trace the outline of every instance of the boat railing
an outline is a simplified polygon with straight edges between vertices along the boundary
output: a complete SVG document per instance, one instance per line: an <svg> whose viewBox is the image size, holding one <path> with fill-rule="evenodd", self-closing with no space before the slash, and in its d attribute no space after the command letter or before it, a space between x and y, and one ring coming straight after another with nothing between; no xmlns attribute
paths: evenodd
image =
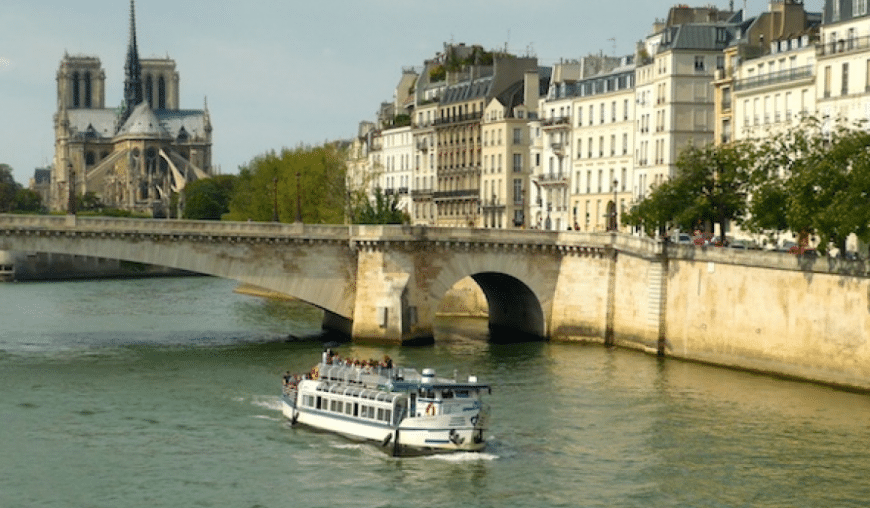
<svg viewBox="0 0 870 508"><path fill-rule="evenodd" d="M413 369L395 367L391 368L376 366L360 366L341 363L336 364L320 363L318 370L319 379L326 381L360 385L365 387L372 388L382 387L395 380L405 380L419 378L419 373Z"/></svg>

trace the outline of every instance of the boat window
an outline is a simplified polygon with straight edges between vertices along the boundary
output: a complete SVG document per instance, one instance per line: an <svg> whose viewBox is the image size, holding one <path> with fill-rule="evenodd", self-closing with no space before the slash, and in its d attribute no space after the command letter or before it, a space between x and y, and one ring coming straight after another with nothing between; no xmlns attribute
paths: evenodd
<svg viewBox="0 0 870 508"><path fill-rule="evenodd" d="M384 420L384 409L382 408L378 408L377 411L377 420L382 421L380 420Z"/></svg>
<svg viewBox="0 0 870 508"><path fill-rule="evenodd" d="M461 398L468 398L469 396L469 391L467 390L457 390L456 393L456 397Z"/></svg>
<svg viewBox="0 0 870 508"><path fill-rule="evenodd" d="M345 414L350 415L354 414L353 413L353 406L354 404L350 402L347 402L345 405Z"/></svg>
<svg viewBox="0 0 870 508"><path fill-rule="evenodd" d="M453 398L453 392L450 390L445 390L443 391L442 392L442 399L448 399Z"/></svg>

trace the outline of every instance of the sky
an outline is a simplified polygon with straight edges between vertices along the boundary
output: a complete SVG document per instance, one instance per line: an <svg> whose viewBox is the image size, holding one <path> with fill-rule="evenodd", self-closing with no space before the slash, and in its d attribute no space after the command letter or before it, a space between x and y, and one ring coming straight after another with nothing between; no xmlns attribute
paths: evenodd
<svg viewBox="0 0 870 508"><path fill-rule="evenodd" d="M515 54L536 56L542 66L595 53L619 56L634 53L635 43L649 34L655 19L663 19L674 4L729 6L728 0L632 0L593 2L584 0L441 0L433 2L401 0L137 0L136 29L140 58L171 57L180 75L180 108L201 110L207 102L213 126L213 163L224 173L238 173L238 168L266 151L355 137L360 120L374 121L380 103L391 100L403 68L420 66L450 42L482 45L485 49L506 49ZM0 11L0 161L13 167L15 180L26 186L35 168L50 165L54 150L53 116L56 111L56 74L63 54L99 56L106 75L106 107L117 107L123 98L124 62L129 33L129 0L1 0ZM749 16L768 11L768 0L745 0ZM806 0L807 10L821 12L823 0ZM743 8L744 0L734 0L735 8Z"/></svg>

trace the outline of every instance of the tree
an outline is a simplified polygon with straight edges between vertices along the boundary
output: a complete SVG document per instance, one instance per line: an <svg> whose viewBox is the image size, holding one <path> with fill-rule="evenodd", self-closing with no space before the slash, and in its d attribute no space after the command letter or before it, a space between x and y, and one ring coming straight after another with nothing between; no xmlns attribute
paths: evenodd
<svg viewBox="0 0 870 508"><path fill-rule="evenodd" d="M16 195L21 186L15 182L12 172L12 168L6 164L0 164L0 213L6 213L15 209L16 205Z"/></svg>
<svg viewBox="0 0 870 508"><path fill-rule="evenodd" d="M295 222L298 206L303 223L339 224L344 222L346 202L346 188L345 181L346 171L344 151L334 143L316 147L300 147L282 150L280 154L273 151L256 157L246 165L241 167L233 191L227 216L228 220L245 220L270 221L276 212L280 222Z"/></svg>
<svg viewBox="0 0 870 508"><path fill-rule="evenodd" d="M352 223L357 224L402 224L410 221L408 214L398 208L398 196L395 194L385 195L380 188L376 188L374 195L372 200L364 199L353 207L351 213Z"/></svg>
<svg viewBox="0 0 870 508"><path fill-rule="evenodd" d="M699 147L689 146L679 155L675 176L653 189L648 197L635 206L623 221L628 224L642 227L648 235L662 230L669 224L690 231L699 224L719 224L723 237L729 221L741 219L745 214L748 176L754 157L752 145L739 142L723 146L707 145Z"/></svg>
<svg viewBox="0 0 870 508"><path fill-rule="evenodd" d="M187 184L184 189L185 203L182 218L196 220L220 220L222 215L229 212L229 205L236 177L235 175L217 175L210 178L198 180Z"/></svg>
<svg viewBox="0 0 870 508"><path fill-rule="evenodd" d="M812 233L820 238L818 249L825 253L831 244L844 252L847 238L852 234L865 241L870 240L870 211L867 206L870 190L870 134L859 125L848 127L841 124L831 126L809 117L800 127L776 136L761 146L757 165L752 176L752 193L749 206L751 215L745 224L753 231L791 230L804 245Z"/></svg>
<svg viewBox="0 0 870 508"><path fill-rule="evenodd" d="M41 196L36 192L30 189L19 188L16 193L15 199L14 210L18 211L35 213L43 211L43 206Z"/></svg>

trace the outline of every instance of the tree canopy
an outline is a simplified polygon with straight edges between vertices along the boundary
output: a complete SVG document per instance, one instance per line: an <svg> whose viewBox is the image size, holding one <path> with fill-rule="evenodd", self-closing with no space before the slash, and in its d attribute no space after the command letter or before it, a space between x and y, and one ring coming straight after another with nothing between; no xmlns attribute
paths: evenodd
<svg viewBox="0 0 870 508"><path fill-rule="evenodd" d="M298 147L294 149L284 149L280 153L272 152L256 157L240 169L229 205L229 212L225 217L229 220L241 220L270 221L276 218L281 222L295 222L297 205L301 212L301 220L306 223L338 224L344 222L346 200L347 202L345 179L346 172L344 151L333 144L315 147Z"/></svg>
<svg viewBox="0 0 870 508"><path fill-rule="evenodd" d="M34 213L43 211L43 205L39 194L29 189L24 188L14 180L12 168L7 164L0 164L0 213L17 212L29 212Z"/></svg>
<svg viewBox="0 0 870 508"><path fill-rule="evenodd" d="M198 180L187 184L184 190L185 199L183 214L184 219L203 220L220 220L224 214L229 212L229 205L236 179L236 175L217 175L210 178Z"/></svg>
<svg viewBox="0 0 870 508"><path fill-rule="evenodd" d="M745 143L736 143L725 146L704 145L699 147L689 146L680 155L676 163L676 174L652 190L649 196L634 207L623 220L627 224L642 227L647 234L653 234L666 228L668 224L687 230L695 229L700 224L720 224L720 231L725 231L729 221L741 219L745 215L750 169L754 158L752 145Z"/></svg>

